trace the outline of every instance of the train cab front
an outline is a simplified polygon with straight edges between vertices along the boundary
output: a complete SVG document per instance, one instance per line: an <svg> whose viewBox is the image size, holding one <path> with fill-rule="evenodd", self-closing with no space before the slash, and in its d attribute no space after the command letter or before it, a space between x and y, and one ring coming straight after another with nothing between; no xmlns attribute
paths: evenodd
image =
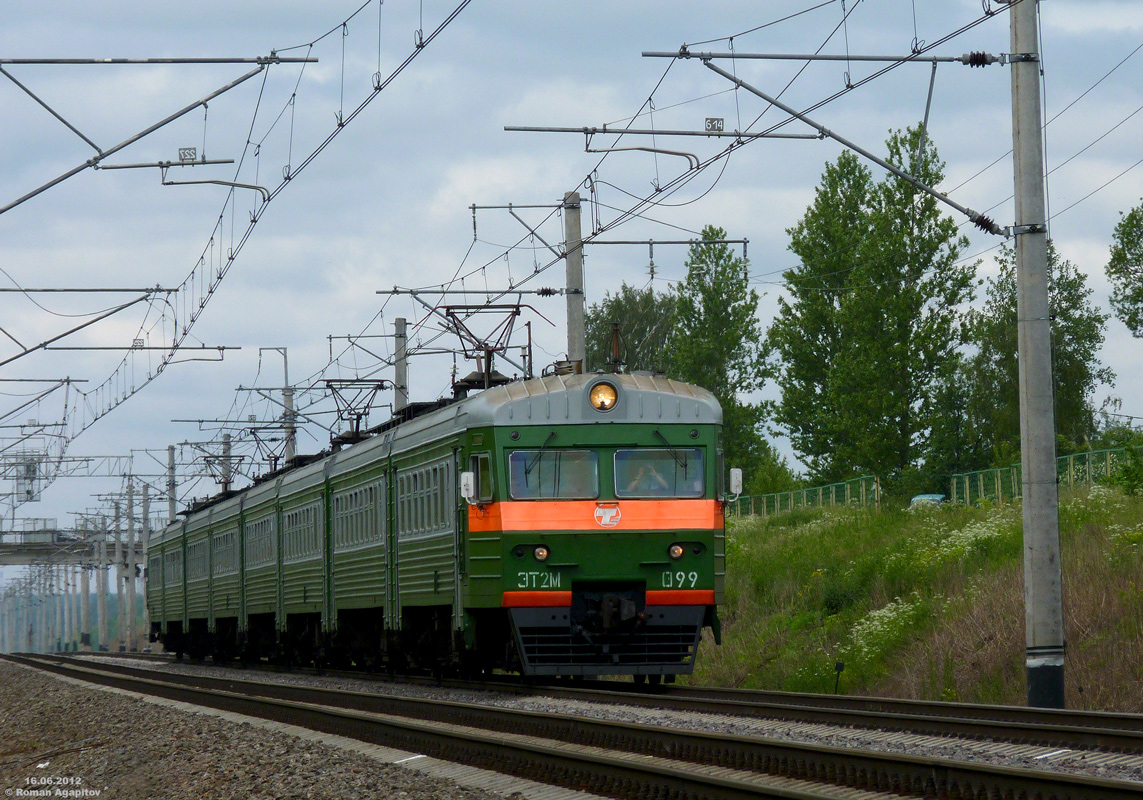
<svg viewBox="0 0 1143 800"><path fill-rule="evenodd" d="M713 590L701 599L709 604L656 605L655 592L648 592L641 582L573 581L571 590L542 597L509 591L504 594L521 671L528 676L625 674L656 676L687 674L692 672L704 622L713 611ZM537 601L553 605L536 605Z"/></svg>
<svg viewBox="0 0 1143 800"><path fill-rule="evenodd" d="M633 674L637 677L691 674L704 626L711 628L718 640L717 599L723 582L724 522L719 489L721 413L711 395L696 387L651 377L578 375L568 379L524 382L518 389L503 387L504 399L471 455L461 486L468 510L470 584L490 587L496 575L501 583L497 600L506 619L515 667L530 676Z"/></svg>

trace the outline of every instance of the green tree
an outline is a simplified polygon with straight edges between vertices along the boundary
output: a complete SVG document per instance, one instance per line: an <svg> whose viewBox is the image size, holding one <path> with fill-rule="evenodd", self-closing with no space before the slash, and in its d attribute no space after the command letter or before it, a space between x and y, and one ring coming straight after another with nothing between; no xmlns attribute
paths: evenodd
<svg viewBox="0 0 1143 800"><path fill-rule="evenodd" d="M790 296L769 333L782 391L775 418L790 429L797 453L808 461L816 477L835 480L861 473L902 474L916 470L931 447L932 424L939 411L939 390L955 371L957 347L962 338L959 307L971 298L975 265L959 263L967 240L932 197L893 175L876 184L854 156L844 153L833 166L828 166L814 203L791 231L791 249L802 258L802 265L786 273ZM940 184L944 167L931 140L922 143L919 129L892 133L887 142L888 160L931 186Z"/></svg>
<svg viewBox="0 0 1143 800"><path fill-rule="evenodd" d="M991 420L997 409L992 394L992 386L973 378L975 365L968 355L958 352L952 361L945 366L936 382L931 403L931 422L924 462L924 470L937 485L944 485L944 478L951 474L983 468L994 463L1010 463L1020 459L1010 451L1008 460L994 451L991 435Z"/></svg>
<svg viewBox="0 0 1143 800"><path fill-rule="evenodd" d="M702 229L702 242L690 246L686 263L687 275L674 289L677 334L671 352L672 373L708 389L721 399L760 388L764 378L763 359L761 353L763 334L757 315L758 293L748 287L748 261L734 254L729 245L715 242L726 237L724 229L708 225Z"/></svg>
<svg viewBox="0 0 1143 800"><path fill-rule="evenodd" d="M1115 373L1108 367L1099 365L1098 352L1103 343L1107 316L1094 306L1085 275L1072 263L1061 258L1053 243L1048 242L1049 302L1052 318L1052 356L1056 427L1061 450L1083 449L1098 430L1093 398L1097 385L1113 383ZM969 314L970 337L977 351L970 360L966 379L976 394L992 398L992 411L981 416L985 439L990 445L992 465L1004 465L1018 459L1020 441L1017 290L1014 250L1005 246L998 258L999 274L988 283L985 306ZM991 464L976 463L969 468L982 468Z"/></svg>
<svg viewBox="0 0 1143 800"><path fill-rule="evenodd" d="M779 310L767 333L767 345L781 365L774 377L782 395L774 410L774 420L788 431L792 442L814 479L833 482L849 476L850 466L837 462L836 449L846 438L832 389L831 374L843 345L844 333L839 315L850 274L858 267L862 254L861 244L870 236L869 201L873 185L871 174L852 153L843 152L835 164L828 164L805 215L788 233L791 238L789 249L800 258L801 264L783 274L788 296L778 298Z"/></svg>
<svg viewBox="0 0 1143 800"><path fill-rule="evenodd" d="M1107 276L1112 285L1111 305L1117 316L1131 331L1134 337L1143 337L1143 202L1123 216L1113 232L1113 242L1106 271Z"/></svg>
<svg viewBox="0 0 1143 800"><path fill-rule="evenodd" d="M934 400L941 376L949 370L962 337L959 306L971 299L975 264L958 262L968 242L951 217L943 212L936 199L901 179L890 175L873 189L870 205L871 233L862 243L861 267L854 271L839 314L847 334L837 369L835 393L849 438L838 455L861 472L902 474L916 468L929 446L928 440L936 407ZM944 166L930 140L921 147L920 129L892 133L887 141L888 160L930 186L941 184Z"/></svg>
<svg viewBox="0 0 1143 800"><path fill-rule="evenodd" d="M675 323L675 298L673 294L658 293L650 286L641 290L624 283L616 294L607 293L601 302L589 306L585 316L586 338L586 367L588 371L604 370L611 371L613 335L612 323L619 323L620 358L626 371L642 370L663 371L667 366L667 357Z"/></svg>
<svg viewBox="0 0 1143 800"><path fill-rule="evenodd" d="M702 242L691 245L686 263L687 277L674 288L676 326L670 349L669 375L710 389L722 405L724 418L724 446L727 465L742 468L749 491L760 493L788 487L794 480L787 466L764 437L763 408L740 397L761 387L764 379L763 332L757 314L759 295L748 287L748 261L735 255L727 244L716 242L727 237L723 229L707 225L702 231Z"/></svg>

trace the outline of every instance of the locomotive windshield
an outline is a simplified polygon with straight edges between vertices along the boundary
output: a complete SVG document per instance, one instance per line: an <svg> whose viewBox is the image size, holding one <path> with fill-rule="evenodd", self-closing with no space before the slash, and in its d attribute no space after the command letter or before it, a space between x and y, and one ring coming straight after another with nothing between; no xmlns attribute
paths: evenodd
<svg viewBox="0 0 1143 800"><path fill-rule="evenodd" d="M615 484L616 496L620 498L699 498L704 494L702 452L697 449L674 448L670 449L629 449L615 451Z"/></svg>
<svg viewBox="0 0 1143 800"><path fill-rule="evenodd" d="M599 480L598 457L595 452L583 450L520 450L509 453L509 486L511 497L517 500L550 499L593 499L599 496Z"/></svg>

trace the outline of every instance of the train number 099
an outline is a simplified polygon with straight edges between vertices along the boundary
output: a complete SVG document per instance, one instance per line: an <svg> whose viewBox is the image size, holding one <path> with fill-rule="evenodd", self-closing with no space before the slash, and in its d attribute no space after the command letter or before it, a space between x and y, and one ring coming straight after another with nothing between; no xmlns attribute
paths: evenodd
<svg viewBox="0 0 1143 800"><path fill-rule="evenodd" d="M676 572L667 571L662 573L662 586L664 589L677 588L693 588L697 585L698 577L698 572L684 572L680 571Z"/></svg>

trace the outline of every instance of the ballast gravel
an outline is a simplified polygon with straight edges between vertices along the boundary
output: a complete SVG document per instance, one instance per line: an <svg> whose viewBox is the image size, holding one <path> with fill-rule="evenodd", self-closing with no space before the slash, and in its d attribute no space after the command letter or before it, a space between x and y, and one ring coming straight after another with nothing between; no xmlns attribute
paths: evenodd
<svg viewBox="0 0 1143 800"><path fill-rule="evenodd" d="M786 720L773 720L663 709L655 707L586 702L573 699L514 694L509 691L473 691L421 686L381 680L366 680L299 673L284 673L175 662L161 662L92 656L123 665L131 664L161 671L308 686L407 697L423 697L458 703L479 703L512 709L676 728L742 736L757 736L783 741L904 754L1025 769L1033 769L1143 783L1143 755L1066 749L1034 745L1006 744L977 739L923 735Z"/></svg>
<svg viewBox="0 0 1143 800"><path fill-rule="evenodd" d="M95 655L90 658L177 673L310 686L340 690L428 698L463 703L477 703L542 713L575 715L613 721L688 729L713 733L762 737L776 740L904 754L1027 769L1040 770L1143 783L1143 755L1111 753L1029 745L1017 745L953 737L941 737L831 725L681 711L670 709L591 702L493 691L477 692L374 680L242 669L188 663L122 659Z"/></svg>
<svg viewBox="0 0 1143 800"><path fill-rule="evenodd" d="M398 800L501 800L500 796L439 780L361 755L259 727L160 706L128 696L75 685L12 664L0 663L0 787L6 798L98 798L102 800L230 800L248 798L315 800L353 798L394 798Z"/></svg>
<svg viewBox="0 0 1143 800"><path fill-rule="evenodd" d="M114 664L140 666L159 671L308 686L387 695L423 697L458 703L477 703L544 713L574 714L592 718L744 736L757 736L783 741L906 754L1019 768L1045 770L1143 783L1143 758L1139 755L1063 749L1033 745L1015 745L961 738L913 735L876 730L690 712L646 707L576 701L572 699L537 696L523 696L506 691L472 691L419 686L377 680L233 669L229 667L108 658ZM233 770L241 769L242 756L227 746L216 758ZM0 711L0 776L3 772L7 726L5 714ZM360 794L266 794L266 797L364 797ZM478 797L472 794L410 794L409 799ZM231 794L159 794L152 797L222 798ZM256 784L250 784L249 797L259 797ZM0 696L8 703L9 689L0 687ZM392 794L376 794L376 797L398 797L399 789ZM73 730L72 739L82 738Z"/></svg>

